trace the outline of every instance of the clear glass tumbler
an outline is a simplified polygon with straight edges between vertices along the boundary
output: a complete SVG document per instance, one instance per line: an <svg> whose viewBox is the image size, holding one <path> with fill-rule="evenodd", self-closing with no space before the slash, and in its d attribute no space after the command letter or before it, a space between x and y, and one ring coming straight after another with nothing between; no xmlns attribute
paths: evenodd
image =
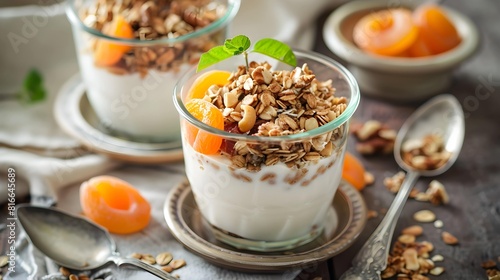
<svg viewBox="0 0 500 280"><path fill-rule="evenodd" d="M74 40L82 78L86 88L86 93L92 107L100 120L113 134L139 142L168 142L180 139L179 119L171 99L171 93L176 82L185 71L198 62L199 56L214 46L222 44L226 38L228 27L239 9L240 0L117 1L83 0L69 0L67 14L73 28Z"/></svg>
<svg viewBox="0 0 500 280"><path fill-rule="evenodd" d="M273 251L290 249L306 243L317 237L323 230L327 210L332 207L332 201L340 183L344 154L346 147L349 120L357 108L360 97L358 86L352 75L340 64L325 56L311 52L295 51L299 67L305 63L313 70L318 81L331 80L335 91L335 97L344 102L343 112L329 118L328 112L312 111L307 110L303 112L304 120L311 119L315 120L296 123L301 127L323 121L324 125L300 133L276 136L262 136L234 133L213 128L201 122L190 114L185 105L188 93L196 78L211 70L235 71L238 65L245 64L242 56L233 57L198 73L193 69L188 72L179 80L174 93L174 103L181 117L181 127L186 173L199 208L204 218L210 225L216 237L221 241L239 248L260 251ZM222 139L221 149L215 154L203 154L194 149L189 138L193 129ZM293 70L293 68L258 54L250 53L249 60L260 61L266 60L275 69ZM258 95L255 102L263 102L264 98ZM247 97L241 96L238 100L244 103ZM281 114L293 114L298 112L281 112ZM251 89L246 95L252 96ZM267 128L260 126L259 131Z"/></svg>

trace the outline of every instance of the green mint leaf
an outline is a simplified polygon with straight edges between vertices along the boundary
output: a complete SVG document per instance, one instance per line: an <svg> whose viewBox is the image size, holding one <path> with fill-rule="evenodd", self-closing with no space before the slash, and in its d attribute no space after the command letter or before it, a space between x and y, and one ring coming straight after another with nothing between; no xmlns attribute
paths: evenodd
<svg viewBox="0 0 500 280"><path fill-rule="evenodd" d="M255 43L253 51L259 53L266 55L292 66L296 66L297 64L296 58L291 48L287 45L277 40L269 38L264 38L266 39L262 39Z"/></svg>
<svg viewBox="0 0 500 280"><path fill-rule="evenodd" d="M228 58L232 56L233 56L233 54L227 51L224 46L217 46L212 48L207 52L201 55L200 59L198 64L197 71L200 71L210 66Z"/></svg>
<svg viewBox="0 0 500 280"><path fill-rule="evenodd" d="M243 53L245 51L250 47L251 43L249 38L243 35L238 35L231 39L226 39L224 43L225 50L234 55L238 55Z"/></svg>
<svg viewBox="0 0 500 280"><path fill-rule="evenodd" d="M23 82L23 87L19 95L20 99L28 103L33 103L44 100L46 96L46 91L43 84L43 78L40 72L35 69L31 69L28 73Z"/></svg>

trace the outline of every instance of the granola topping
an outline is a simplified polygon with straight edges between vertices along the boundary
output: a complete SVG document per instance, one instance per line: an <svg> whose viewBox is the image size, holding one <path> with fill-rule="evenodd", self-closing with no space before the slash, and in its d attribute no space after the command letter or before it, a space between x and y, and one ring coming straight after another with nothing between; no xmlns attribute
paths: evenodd
<svg viewBox="0 0 500 280"><path fill-rule="evenodd" d="M306 64L291 71L273 71L270 64L266 62L261 63L251 62L248 70L243 66L239 66L237 71L232 73L227 84L221 87L214 85L209 88L204 99L211 102L222 111L225 121L225 130L235 133L267 137L289 135L306 132L326 124L335 119L342 114L347 106L347 98L334 96L335 91L330 80L320 82ZM316 162L331 155L337 150L335 141L342 138L344 125L330 132L301 142L276 142L270 141L256 144L245 141L233 142L225 139L220 152L231 159L233 169L244 168L250 171L259 171L262 166L276 165L279 161L291 167L301 167L307 162ZM290 182L297 182L302 178L303 173L290 178Z"/></svg>
<svg viewBox="0 0 500 280"><path fill-rule="evenodd" d="M210 24L221 17L225 11L225 7L208 0L138 0L134 1L130 0L98 0L81 11L80 16L84 24L105 34L114 18L118 15L123 16L132 29L134 40L147 41L161 39L173 39L193 32ZM160 44L148 46L134 46L122 56L116 64L104 68L115 74L120 75L138 72L142 77L146 76L149 70L157 70L162 72L171 71L178 72L181 65L186 63L193 64L197 62L201 54L223 41L224 37L224 30L183 41L172 45ZM90 51L94 52L96 48L96 42L94 38L90 44Z"/></svg>
<svg viewBox="0 0 500 280"><path fill-rule="evenodd" d="M445 149L443 138L439 135L435 134L430 134L418 139L410 139L403 143L402 150L402 158L407 164L417 169L426 170L434 170L444 165L448 161L451 156L451 153Z"/></svg>

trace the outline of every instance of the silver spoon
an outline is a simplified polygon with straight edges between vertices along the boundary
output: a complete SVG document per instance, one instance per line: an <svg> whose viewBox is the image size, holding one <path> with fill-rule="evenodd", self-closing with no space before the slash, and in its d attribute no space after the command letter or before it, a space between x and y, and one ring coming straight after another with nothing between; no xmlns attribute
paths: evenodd
<svg viewBox="0 0 500 280"><path fill-rule="evenodd" d="M380 274L386 267L390 244L397 221L412 188L419 176L436 176L448 170L456 160L462 147L465 129L463 112L459 103L455 97L445 94L433 98L420 107L408 118L399 131L395 141L394 156L399 166L407 172L405 179L384 218L352 261L353 266L342 275L340 280L376 280L381 279ZM402 158L402 144L411 139L420 139L431 133L438 133L443 137L445 148L451 155L447 162L439 168L432 170L419 170L405 163Z"/></svg>
<svg viewBox="0 0 500 280"><path fill-rule="evenodd" d="M125 258L120 256L116 250L116 246L109 233L104 229L92 223L85 219L70 215L54 208L41 207L28 205L20 205L17 209L17 217L21 225L27 234L33 245L50 258L60 265L70 269L79 270L89 270L101 267L112 262L118 266L127 265L138 267L162 279L169 280L178 280L177 278L155 267L133 258Z"/></svg>

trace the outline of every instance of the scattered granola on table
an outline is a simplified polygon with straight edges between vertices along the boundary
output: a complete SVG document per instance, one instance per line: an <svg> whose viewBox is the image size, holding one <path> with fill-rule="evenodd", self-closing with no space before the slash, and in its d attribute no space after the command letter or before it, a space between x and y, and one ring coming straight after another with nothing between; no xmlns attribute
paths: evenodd
<svg viewBox="0 0 500 280"><path fill-rule="evenodd" d="M395 130L388 128L387 126L376 120L370 120L362 124L356 123L352 123L351 131L358 141L356 144L356 149L359 153L364 155L385 154L392 154L394 147L394 142L397 134Z"/></svg>

